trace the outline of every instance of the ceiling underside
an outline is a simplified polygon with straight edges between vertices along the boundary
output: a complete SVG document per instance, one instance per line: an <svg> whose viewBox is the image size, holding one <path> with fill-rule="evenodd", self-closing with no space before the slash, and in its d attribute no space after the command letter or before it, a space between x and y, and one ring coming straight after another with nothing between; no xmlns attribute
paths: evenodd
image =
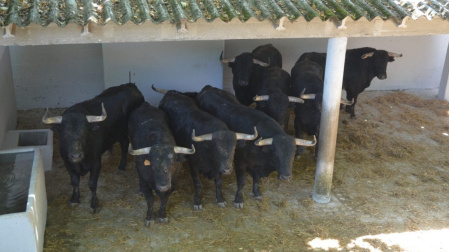
<svg viewBox="0 0 449 252"><path fill-rule="evenodd" d="M407 36L441 34L449 34L449 23L447 19L449 15L448 0L407 1L403 0L240 0L86 0L0 0L0 28L3 28L3 35L0 39L0 45L27 45L81 43L133 42L179 40L201 40L324 37Z"/></svg>

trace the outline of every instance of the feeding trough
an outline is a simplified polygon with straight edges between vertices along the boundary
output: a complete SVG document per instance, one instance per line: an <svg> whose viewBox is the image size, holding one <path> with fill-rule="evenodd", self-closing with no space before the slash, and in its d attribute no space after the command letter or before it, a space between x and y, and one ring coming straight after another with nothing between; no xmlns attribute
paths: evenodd
<svg viewBox="0 0 449 252"><path fill-rule="evenodd" d="M12 149L27 148L31 147L40 149L42 157L43 163L44 171L48 171L52 169L53 147L53 132L48 129L35 129L31 130L11 130L6 133L4 140L1 147L2 150Z"/></svg>
<svg viewBox="0 0 449 252"><path fill-rule="evenodd" d="M0 251L42 251L43 245L47 213L47 199L43 166L40 150L33 148L21 148L12 150L4 150L0 151Z"/></svg>

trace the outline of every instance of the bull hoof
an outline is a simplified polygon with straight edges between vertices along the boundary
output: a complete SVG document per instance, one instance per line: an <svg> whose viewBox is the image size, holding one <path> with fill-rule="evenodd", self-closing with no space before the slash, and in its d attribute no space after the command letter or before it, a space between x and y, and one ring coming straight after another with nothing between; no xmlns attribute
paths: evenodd
<svg viewBox="0 0 449 252"><path fill-rule="evenodd" d="M96 207L98 208L91 208L90 210L91 214L95 214L100 212L100 207Z"/></svg>
<svg viewBox="0 0 449 252"><path fill-rule="evenodd" d="M243 209L243 203L237 203L235 202L233 203L235 208L239 209Z"/></svg>
<svg viewBox="0 0 449 252"><path fill-rule="evenodd" d="M227 204L226 202L221 202L217 203L218 206L222 208L224 208L228 205Z"/></svg>
<svg viewBox="0 0 449 252"><path fill-rule="evenodd" d="M202 205L194 205L194 211L199 211L203 210L203 209Z"/></svg>
<svg viewBox="0 0 449 252"><path fill-rule="evenodd" d="M168 218L158 218L158 222L164 223L168 223Z"/></svg>
<svg viewBox="0 0 449 252"><path fill-rule="evenodd" d="M263 200L263 197L259 195L260 196L254 196L255 199L260 201Z"/></svg>
<svg viewBox="0 0 449 252"><path fill-rule="evenodd" d="M72 207L74 207L78 205L80 203L78 202L69 202L69 206Z"/></svg>
<svg viewBox="0 0 449 252"><path fill-rule="evenodd" d="M145 226L149 226L154 225L155 221L153 220L145 220Z"/></svg>

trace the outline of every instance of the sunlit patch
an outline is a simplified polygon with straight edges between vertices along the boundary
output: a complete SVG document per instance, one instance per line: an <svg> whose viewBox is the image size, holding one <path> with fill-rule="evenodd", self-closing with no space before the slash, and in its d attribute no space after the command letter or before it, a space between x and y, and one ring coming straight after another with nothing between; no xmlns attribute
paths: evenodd
<svg viewBox="0 0 449 252"><path fill-rule="evenodd" d="M328 239L322 240L322 239L317 237L308 243L309 246L314 249L324 249L326 250L339 248L340 247L339 242L338 240L332 239Z"/></svg>
<svg viewBox="0 0 449 252"><path fill-rule="evenodd" d="M445 136L449 136L449 133L443 132L445 133L441 133Z"/></svg>
<svg viewBox="0 0 449 252"><path fill-rule="evenodd" d="M396 233L374 235L370 235L359 237L352 241L347 247L350 249L356 247L366 249L370 251L382 251L378 249L379 242L383 242L386 246L391 247L399 248L404 251L448 251L449 245L449 229L443 229L441 230L433 230L412 232Z"/></svg>
<svg viewBox="0 0 449 252"><path fill-rule="evenodd" d="M424 129L426 127L422 126L421 125L421 129Z"/></svg>

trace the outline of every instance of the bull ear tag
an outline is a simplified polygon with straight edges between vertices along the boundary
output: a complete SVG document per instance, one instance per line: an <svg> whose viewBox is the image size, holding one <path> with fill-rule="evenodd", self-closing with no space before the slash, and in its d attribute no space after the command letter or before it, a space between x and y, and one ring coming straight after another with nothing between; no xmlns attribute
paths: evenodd
<svg viewBox="0 0 449 252"><path fill-rule="evenodd" d="M146 166L150 166L150 164L151 164L149 160L145 159L144 162L145 167Z"/></svg>

